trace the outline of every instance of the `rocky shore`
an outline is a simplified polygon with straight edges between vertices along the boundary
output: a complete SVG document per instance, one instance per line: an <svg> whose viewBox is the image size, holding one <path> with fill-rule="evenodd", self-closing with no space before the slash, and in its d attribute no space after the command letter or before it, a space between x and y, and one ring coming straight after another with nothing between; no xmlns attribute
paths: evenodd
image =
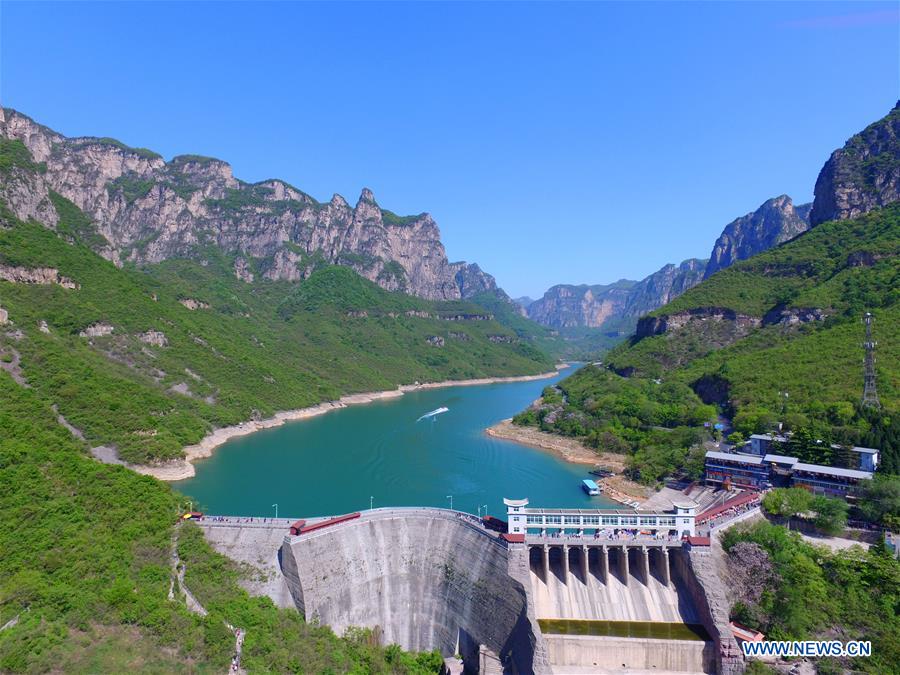
<svg viewBox="0 0 900 675"><path fill-rule="evenodd" d="M571 463L591 465L603 465L611 469L619 471L625 468L620 455L602 455L585 446L577 440L545 432L533 427L525 427L514 425L511 419L505 419L495 425L486 429L485 433L489 436L511 441L551 452Z"/></svg>
<svg viewBox="0 0 900 675"><path fill-rule="evenodd" d="M233 438L250 434L261 430L279 426L285 423L317 416L334 410L381 400L400 397L406 393L422 389L429 389L458 386L469 386L545 379L553 376L568 364L558 364L556 370L536 375L452 380L438 382L403 385L394 390L346 395L335 401L324 402L310 407L276 413L273 417L257 421L248 421L237 425L215 429L198 443L184 448L185 458L156 465L128 465L136 472L166 481L178 481L193 477L196 473L193 461L210 457L214 449Z"/></svg>
<svg viewBox="0 0 900 675"><path fill-rule="evenodd" d="M623 455L608 453L599 453L585 446L579 440L548 433L533 427L514 426L511 419L506 419L486 429L485 433L489 436L548 451L571 463L602 467L615 471L615 475L597 480L603 489L604 496L625 504L635 501L642 502L650 495L648 488L626 478L622 473L625 468L625 459Z"/></svg>

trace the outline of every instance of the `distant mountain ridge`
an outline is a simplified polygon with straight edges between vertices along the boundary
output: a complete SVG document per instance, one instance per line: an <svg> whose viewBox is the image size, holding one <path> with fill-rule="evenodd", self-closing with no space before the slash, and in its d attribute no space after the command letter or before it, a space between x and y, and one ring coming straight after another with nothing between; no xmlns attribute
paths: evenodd
<svg viewBox="0 0 900 675"><path fill-rule="evenodd" d="M811 204L794 206L790 197L782 195L765 201L758 209L729 223L715 243L708 259L691 258L677 265L669 264L638 282L624 280L608 285L557 285L548 290L543 297L528 304L526 310L529 318L545 325L557 328L608 328L612 326L621 334L631 333L639 317L666 304L721 269L794 238L808 229Z"/></svg>
<svg viewBox="0 0 900 675"><path fill-rule="evenodd" d="M324 263L347 266L387 290L398 290L427 299L449 300L463 297L456 278L459 270L449 264L437 225L428 213L401 217L379 206L370 190L364 188L354 207L338 194L324 204L284 181L272 179L250 184L234 178L230 165L218 159L186 154L166 161L154 151L129 147L115 139L90 137L68 138L13 110L0 107L0 138L21 142L41 171L37 181L24 186L12 178L0 186L0 194L17 216L54 226L58 219L51 203L54 192L72 202L94 221L97 231L93 248L112 262L158 263L172 258L197 257L204 246L216 246L227 254L238 254L234 275L248 283L258 276L273 280L303 280ZM473 271L464 277L469 283L478 275Z"/></svg>

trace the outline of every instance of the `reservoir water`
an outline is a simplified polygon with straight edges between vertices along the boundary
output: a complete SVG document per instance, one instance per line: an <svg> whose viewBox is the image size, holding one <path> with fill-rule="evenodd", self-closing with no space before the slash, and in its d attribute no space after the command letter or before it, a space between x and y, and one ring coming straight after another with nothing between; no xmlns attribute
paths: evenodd
<svg viewBox="0 0 900 675"><path fill-rule="evenodd" d="M488 513L504 518L503 498L529 498L532 506L591 508L612 505L605 497L589 497L581 490L581 481L589 476L585 467L566 463L550 453L486 436L483 429L522 410L540 395L541 389L573 372L571 366L552 378L520 382L421 390L392 399L349 407L230 440L215 450L212 457L196 463L197 476L173 485L194 499L194 507L216 515L273 516L276 502L281 517L328 515L355 511L373 506L437 506L453 508L474 513L487 504ZM420 416L440 408L449 410L420 420Z"/></svg>

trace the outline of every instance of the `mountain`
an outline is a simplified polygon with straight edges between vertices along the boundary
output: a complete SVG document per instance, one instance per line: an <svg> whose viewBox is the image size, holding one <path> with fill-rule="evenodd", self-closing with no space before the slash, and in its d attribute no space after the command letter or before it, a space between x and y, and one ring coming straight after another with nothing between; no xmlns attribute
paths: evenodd
<svg viewBox="0 0 900 675"><path fill-rule="evenodd" d="M889 114L849 139L843 147L833 152L818 176L814 190L815 198L810 218L812 226L831 220L853 218L878 207L900 200L900 101Z"/></svg>
<svg viewBox="0 0 900 675"><path fill-rule="evenodd" d="M713 247L703 278L709 277L717 271L794 238L809 228L810 224L809 215L813 204L804 204L795 207L790 197L783 195L766 201L755 211L736 219L727 225Z"/></svg>
<svg viewBox="0 0 900 675"><path fill-rule="evenodd" d="M523 309L527 309L534 301L531 297L525 296L520 297L512 299L516 304L520 305Z"/></svg>
<svg viewBox="0 0 900 675"><path fill-rule="evenodd" d="M678 470L698 478L703 455L690 450L706 437L702 426L721 413L732 418L734 429L743 433L768 432L778 427L807 432L812 438L881 448L884 471L900 474L900 447L891 431L900 421L900 200L881 207L861 202L837 215L855 215L819 223L789 241L722 269L665 305L640 318L635 335L606 354L606 367L587 367L559 384L559 390L519 416L520 423L537 424L549 431L579 436L595 448L628 454L632 476L651 484ZM864 328L860 319L868 311L875 317L874 337L877 342L877 382L883 410L871 412L861 407ZM900 153L896 146L885 146L875 163L884 170L877 173L858 172L843 183L846 195L861 195L871 184L887 186ZM860 135L890 136L875 130L893 126L898 109ZM818 186L835 173L835 153L822 170Z"/></svg>
<svg viewBox="0 0 900 675"><path fill-rule="evenodd" d="M636 318L664 304L677 297L701 281L707 261L693 258L684 261L678 265L669 264L634 285L631 289L622 316L629 318Z"/></svg>
<svg viewBox="0 0 900 675"><path fill-rule="evenodd" d="M168 162L151 150L129 147L111 138L67 138L13 110L0 108L0 137L21 143L41 172L30 190L13 180L3 185L2 196L16 216L54 226L57 220L51 205L53 195L60 195L78 207L95 223L97 236L91 247L118 266L127 262L146 264L177 258L198 257L203 247L214 246L235 258L234 275L248 282L255 278L296 281L307 277L321 264L344 264L387 290L399 290L432 300L460 299L460 292L440 239L439 228L428 213L402 217L379 207L371 191L365 188L353 208L338 194L325 204L283 181L274 179L251 184L234 178L231 167L222 160L194 155L177 156Z"/></svg>
<svg viewBox="0 0 900 675"><path fill-rule="evenodd" d="M449 264L454 276L455 282L463 299L480 301L486 298L494 298L509 306L508 309L521 316L526 316L526 312L519 304L512 300L504 290L498 286L495 278L482 270L478 264L461 261Z"/></svg>
<svg viewBox="0 0 900 675"><path fill-rule="evenodd" d="M621 331L619 324L623 321L632 325L639 316L664 304L701 280L706 262L696 259L689 259L677 266L669 264L639 282L624 279L608 285L557 285L548 290L543 297L530 303L526 309L529 318L541 324L560 329L583 328L604 328L616 325L617 333Z"/></svg>
<svg viewBox="0 0 900 675"><path fill-rule="evenodd" d="M617 315L627 303L628 292L637 282L624 279L609 285L558 285L549 289L542 298L536 300L527 307L528 317L540 324L556 328L600 327L610 318Z"/></svg>

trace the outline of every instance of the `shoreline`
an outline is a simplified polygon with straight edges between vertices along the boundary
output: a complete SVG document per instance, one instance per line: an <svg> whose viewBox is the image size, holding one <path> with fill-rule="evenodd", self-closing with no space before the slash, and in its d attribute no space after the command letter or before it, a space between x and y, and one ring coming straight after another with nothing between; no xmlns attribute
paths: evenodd
<svg viewBox="0 0 900 675"><path fill-rule="evenodd" d="M625 462L623 456L607 453L598 454L575 439L554 435L532 427L519 427L512 424L511 418L507 418L484 430L489 437L505 440L521 445L549 452L569 463L590 466L602 466L615 472L612 476L594 479L603 488L602 495L614 501L631 506L628 502L643 502L648 496L648 489L624 477Z"/></svg>
<svg viewBox="0 0 900 675"><path fill-rule="evenodd" d="M184 448L185 457L158 465L127 465L133 470L140 474L154 477L167 482L179 481L194 477L196 473L193 461L210 457L215 449L233 438L251 434L257 431L277 427L289 422L315 417L342 408L401 397L406 393L421 390L463 386L474 386L501 383L532 381L552 377L571 364L561 363L552 371L534 375L493 377L400 385L397 389L344 395L336 401L329 401L303 408L279 412L264 420L243 422L237 425L215 429L197 443Z"/></svg>

